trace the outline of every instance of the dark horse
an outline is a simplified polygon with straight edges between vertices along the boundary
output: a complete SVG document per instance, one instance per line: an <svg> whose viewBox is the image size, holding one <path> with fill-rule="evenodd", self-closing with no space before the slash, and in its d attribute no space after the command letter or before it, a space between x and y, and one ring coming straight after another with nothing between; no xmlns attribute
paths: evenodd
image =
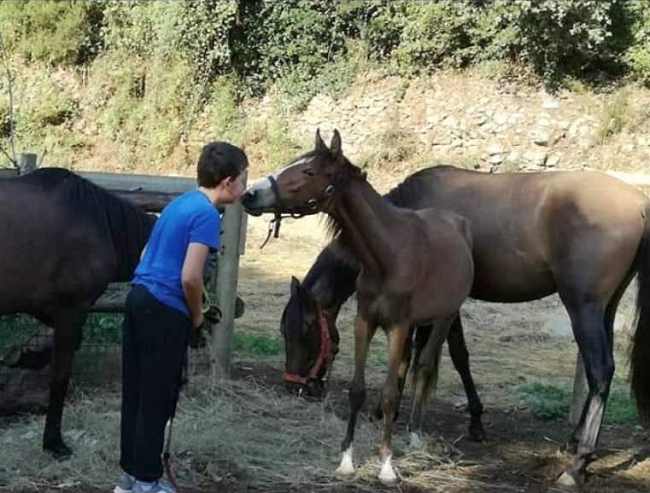
<svg viewBox="0 0 650 493"><path fill-rule="evenodd" d="M0 237L0 314L27 313L54 329L54 342L52 354L49 404L43 438L43 448L64 459L72 453L61 437L61 421L65 396L71 373L73 354L81 343L82 329L90 307L111 281L130 281L156 217L145 213L131 204L67 170L54 168L44 168L22 177L0 180L0 222L3 226L3 233Z"/></svg>
<svg viewBox="0 0 650 493"><path fill-rule="evenodd" d="M416 367L415 394L411 425L421 426L421 405L435 380L440 350L452 322L471 289L473 274L471 251L471 238L466 220L455 212L432 208L416 211L394 207L380 196L366 180L361 170L350 163L342 153L340 135L336 130L329 150L317 132L315 150L302 156L281 171L273 181L278 200L272 205L276 212L312 213L322 211L327 212L341 252L352 257L361 267L357 282L358 313L355 322L355 368L349 396L351 412L346 435L342 445L343 455L337 474L346 475L353 473L352 450L356 419L365 397L365 366L370 342L379 325L386 331L389 341L388 373L382 392L382 408L384 419L384 432L382 444L382 467L379 477L385 484L394 484L397 479L392 463L392 427L399 399L399 378L405 347L412 325L432 323L434 328L422 353L421 364ZM255 210L255 184L241 200L245 207Z"/></svg>
<svg viewBox="0 0 650 493"><path fill-rule="evenodd" d="M593 458L614 370L613 349L614 318L619 301L634 274L638 273L637 319L631 365L631 384L641 416L646 421L650 420L650 373L646 370L650 357L650 205L648 199L637 189L604 174L596 172L521 173L492 175L445 166L422 170L409 177L395 192L400 204L416 209L434 206L449 208L468 218L472 234L475 277L470 297L482 300L501 302L517 302L534 300L558 292L570 316L574 333L585 367L589 388L589 394L580 418L567 443L568 450L577 454L573 465L559 479L564 484L582 483L587 465ZM264 187L259 185L244 198L250 210L258 211L273 210L275 195L268 184ZM330 268L341 270L341 260L333 264L330 255L321 255L318 260L325 262L312 270L323 272Z"/></svg>

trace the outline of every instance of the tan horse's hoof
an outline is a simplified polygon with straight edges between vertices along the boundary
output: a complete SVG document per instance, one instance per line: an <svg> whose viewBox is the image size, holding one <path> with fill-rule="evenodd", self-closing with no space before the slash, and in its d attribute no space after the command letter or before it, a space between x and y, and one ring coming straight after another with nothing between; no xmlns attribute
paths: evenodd
<svg viewBox="0 0 650 493"><path fill-rule="evenodd" d="M572 474L565 470L556 482L560 485L569 488L575 488L580 489L580 484L576 480Z"/></svg>

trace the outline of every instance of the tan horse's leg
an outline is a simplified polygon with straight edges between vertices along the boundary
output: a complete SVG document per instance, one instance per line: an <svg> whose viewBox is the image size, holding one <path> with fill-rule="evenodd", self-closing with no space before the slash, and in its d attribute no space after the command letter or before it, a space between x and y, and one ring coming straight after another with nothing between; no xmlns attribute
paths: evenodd
<svg viewBox="0 0 650 493"><path fill-rule="evenodd" d="M342 457L341 462L334 474L338 476L349 476L354 472L354 468L352 458L352 444L354 437L357 415L365 399L366 390L365 387L365 367L369 345L373 337L376 330L376 326L371 324L359 314L357 314L354 325L355 337L355 365L354 374L349 393L350 413L346 435L342 444Z"/></svg>

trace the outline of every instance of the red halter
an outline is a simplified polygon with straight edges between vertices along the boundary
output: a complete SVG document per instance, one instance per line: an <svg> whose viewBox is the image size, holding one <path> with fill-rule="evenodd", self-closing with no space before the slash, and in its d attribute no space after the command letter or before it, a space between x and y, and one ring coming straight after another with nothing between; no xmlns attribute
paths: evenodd
<svg viewBox="0 0 650 493"><path fill-rule="evenodd" d="M330 367L334 360L336 352L331 338L328 321L328 315L326 311L322 309L319 303L316 303L318 312L318 321L320 328L320 347L318 356L314 364L306 377L304 377L295 372L284 371L283 377L286 382L307 385L309 381L317 379L320 374L325 372Z"/></svg>

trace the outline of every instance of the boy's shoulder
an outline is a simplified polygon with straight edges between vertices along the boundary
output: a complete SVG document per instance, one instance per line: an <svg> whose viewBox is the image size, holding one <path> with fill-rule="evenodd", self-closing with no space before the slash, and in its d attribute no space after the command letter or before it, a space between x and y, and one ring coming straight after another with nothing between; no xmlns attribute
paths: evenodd
<svg viewBox="0 0 650 493"><path fill-rule="evenodd" d="M163 213L172 216L213 215L219 217L219 211L211 204L209 200L204 194L197 190L193 190L184 193L173 200L167 205L163 211Z"/></svg>

